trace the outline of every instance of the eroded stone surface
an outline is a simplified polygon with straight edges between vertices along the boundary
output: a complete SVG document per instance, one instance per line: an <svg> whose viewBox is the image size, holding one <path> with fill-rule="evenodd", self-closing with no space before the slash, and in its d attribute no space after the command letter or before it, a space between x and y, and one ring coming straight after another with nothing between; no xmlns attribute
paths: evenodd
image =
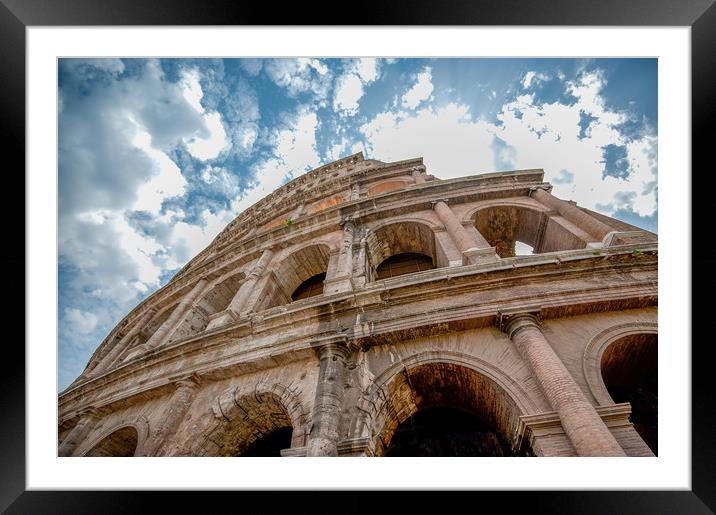
<svg viewBox="0 0 716 515"><path fill-rule="evenodd" d="M507 455L565 456L584 455L654 455L630 421L631 405L613 400L609 390L629 388L638 393L642 385L626 384L624 377L655 379L638 368L655 360L657 309L657 236L552 197L541 170L503 172L443 181L427 174L421 158L385 164L356 154L300 176L246 210L169 282L130 312L99 346L82 375L59 397L60 424L57 432L61 455L222 456L261 453L288 456L385 456L395 432L418 438L404 426L425 410L454 410L452 421L471 420L465 428L450 426L455 441L430 433L427 447ZM404 252L424 254L433 264L427 270L376 280L376 270L383 260ZM323 292L291 302L294 290L308 278L326 273ZM509 318L520 312L532 313L534 325L510 336ZM534 255L512 257L518 240L534 248ZM398 447L427 449L411 442Z"/></svg>

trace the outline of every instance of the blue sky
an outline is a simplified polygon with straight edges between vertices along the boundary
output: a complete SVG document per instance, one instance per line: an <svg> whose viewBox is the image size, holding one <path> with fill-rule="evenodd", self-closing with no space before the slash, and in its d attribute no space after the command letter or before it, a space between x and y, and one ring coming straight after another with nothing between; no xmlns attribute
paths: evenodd
<svg viewBox="0 0 716 515"><path fill-rule="evenodd" d="M502 170L542 168L556 195L654 232L657 228L657 59L321 59L60 59L59 71L59 391L78 377L95 348L130 309L165 283L239 213L277 187L317 166L361 150L367 158L391 161L423 156L428 172L442 179Z"/></svg>

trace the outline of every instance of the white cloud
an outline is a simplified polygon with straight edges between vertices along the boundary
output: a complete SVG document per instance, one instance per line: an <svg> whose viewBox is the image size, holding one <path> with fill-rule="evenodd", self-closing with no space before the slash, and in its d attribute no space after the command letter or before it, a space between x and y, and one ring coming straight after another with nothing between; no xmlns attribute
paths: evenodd
<svg viewBox="0 0 716 515"><path fill-rule="evenodd" d="M656 160L648 158L655 153L656 137L645 136L629 144L616 126L626 120L625 114L607 109L601 91L605 83L599 71L583 73L574 81L568 83L565 88L578 99L573 105L536 103L534 95L523 95L504 105L498 118L503 124L495 128L495 133L510 146L517 150L513 161L515 168L544 168L546 181L555 179L554 195L577 201L579 205L592 209L600 208L610 214L618 207L614 198L630 199L626 207L631 207L642 215L651 215L656 209L656 191L644 194L650 181L656 181ZM604 178L603 147L610 144L626 146L631 167L628 180L608 176ZM579 139L580 110L596 118L586 138ZM576 178L570 184L562 181L564 169ZM632 191L635 195L624 196Z"/></svg>
<svg viewBox="0 0 716 515"><path fill-rule="evenodd" d="M65 316L67 321L73 326L74 330L82 334L89 334L96 328L98 320L95 314L75 308L65 308Z"/></svg>
<svg viewBox="0 0 716 515"><path fill-rule="evenodd" d="M192 155L198 159L203 160L208 160L216 158L221 152L228 149L230 143L221 121L221 115L217 112L213 112L204 114L203 118L209 131L209 135L206 139L199 136L192 137L186 141L187 148Z"/></svg>
<svg viewBox="0 0 716 515"><path fill-rule="evenodd" d="M179 196L184 194L187 183L178 167L165 153L155 149L151 145L151 136L147 133L139 133L134 141L135 145L144 151L153 162L158 172L150 180L139 186L136 193L137 198L131 209L149 211L155 215L159 214L164 200L168 198Z"/></svg>
<svg viewBox="0 0 716 515"><path fill-rule="evenodd" d="M494 168L494 158L490 146L493 140L490 124L483 121L472 121L467 106L452 103L439 108L425 108L412 113L404 112L397 113L385 112L378 115L371 121L360 128L366 139L369 154L377 159L389 161L423 156L430 172L441 178L450 178L490 171Z"/></svg>
<svg viewBox="0 0 716 515"><path fill-rule="evenodd" d="M530 88L534 84L535 86L541 82L549 80L550 78L549 76L543 73L532 71L528 71L523 78L522 83L522 88L526 89Z"/></svg>
<svg viewBox="0 0 716 515"><path fill-rule="evenodd" d="M306 58L291 58L289 59L271 59L264 62L263 70L274 83L286 89L289 95L294 97L301 93L311 92L319 100L325 99L331 84L332 76L327 66L318 59Z"/></svg>
<svg viewBox="0 0 716 515"><path fill-rule="evenodd" d="M358 102L363 95L363 83L357 74L346 74L338 78L335 89L333 106L335 110L341 112L346 115L353 115L357 113L358 109Z"/></svg>
<svg viewBox="0 0 716 515"><path fill-rule="evenodd" d="M510 163L513 169L544 168L546 181L554 181L554 195L577 201L579 205L611 214L618 208L629 208L643 216L652 215L656 209L656 135L644 135L630 142L620 131L618 125L627 119L625 114L607 108L602 92L605 82L600 71L591 71L566 84L564 88L578 99L573 105L537 102L534 94L522 94L503 105L496 125L482 120L473 121L467 106L454 103L439 107L427 107L413 111L382 112L361 127L360 131L365 137L368 153L378 159L388 161L423 156L430 172L441 178L457 177L495 170L497 161ZM628 180L604 175L604 147L611 144L625 147L629 164ZM582 111L595 117L588 135L580 139L580 115ZM408 108L418 102L415 94L410 102L404 100ZM494 145L496 135L506 145ZM535 75L528 80L532 84L541 79ZM335 154L339 146L330 150Z"/></svg>
<svg viewBox="0 0 716 515"><path fill-rule="evenodd" d="M223 230L235 216L231 210L223 210L218 213L212 213L208 210L204 210L201 215L201 221L200 225L183 222L179 222L174 225L171 240L174 253L186 258L183 261L193 258L211 242L221 230ZM183 262L177 264L181 266Z"/></svg>
<svg viewBox="0 0 716 515"><path fill-rule="evenodd" d="M379 68L378 61L373 58L364 58L353 61L350 65L346 66L346 70L344 74L338 77L334 91L333 108L343 115L356 115L359 105L358 103L364 94L365 87L377 79L379 75Z"/></svg>
<svg viewBox="0 0 716 515"><path fill-rule="evenodd" d="M221 116L218 112L205 112L201 102L203 93L200 82L200 74L198 70L192 69L182 71L182 78L179 83L184 98L202 117L208 131L208 137L203 137L199 134L195 134L185 140L188 151L196 158L202 160L208 160L216 158L221 152L228 149L230 143L222 123Z"/></svg>
<svg viewBox="0 0 716 515"><path fill-rule="evenodd" d="M379 73L379 67L378 60L374 58L361 58L356 61L355 66L356 71L364 83L370 83L378 79Z"/></svg>
<svg viewBox="0 0 716 515"><path fill-rule="evenodd" d="M410 109L414 109L422 102L429 99L433 91L432 76L432 70L428 67L416 76L416 82L411 89L406 92L402 97L402 106Z"/></svg>
<svg viewBox="0 0 716 515"><path fill-rule="evenodd" d="M184 70L181 75L180 86L183 96L187 101L197 112L202 113L205 111L201 104L201 100L203 97L203 92L200 83L200 75L197 69L191 69L189 70Z"/></svg>

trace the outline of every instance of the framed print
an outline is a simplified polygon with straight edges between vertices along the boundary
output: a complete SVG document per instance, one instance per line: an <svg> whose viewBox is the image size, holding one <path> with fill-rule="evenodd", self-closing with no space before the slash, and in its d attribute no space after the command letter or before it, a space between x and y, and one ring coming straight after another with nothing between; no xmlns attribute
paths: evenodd
<svg viewBox="0 0 716 515"><path fill-rule="evenodd" d="M434 11L419 3L407 11L362 9L351 27L328 19L295 26L292 8L268 19L227 4L206 10L189 3L147 6L107 3L102 10L78 1L41 6L6 1L2 11L6 89L3 126L16 154L26 134L27 291L25 377L5 376L6 429L4 503L9 512L138 510L149 494L132 496L136 490L256 490L345 490L355 509L369 509L370 490L466 490L531 505L546 502L564 512L710 513L714 506L713 404L707 379L708 345L699 345L692 312L707 309L708 300L692 301L690 264L711 264L704 247L692 254L694 215L710 201L692 198L690 166L702 162L711 133L714 7L708 2L689 2L676 14L665 5L596 8L590 3L521 6L504 12L486 3ZM19 268L18 253L8 252L8 265Z"/></svg>

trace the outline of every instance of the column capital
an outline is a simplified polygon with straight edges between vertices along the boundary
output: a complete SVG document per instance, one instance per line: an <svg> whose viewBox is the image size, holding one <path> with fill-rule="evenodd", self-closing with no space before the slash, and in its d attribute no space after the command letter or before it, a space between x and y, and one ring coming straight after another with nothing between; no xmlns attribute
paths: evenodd
<svg viewBox="0 0 716 515"><path fill-rule="evenodd" d="M343 217L339 222L339 226L340 226L345 230L351 230L353 229L355 225L354 220L352 215L350 215Z"/></svg>
<svg viewBox="0 0 716 515"><path fill-rule="evenodd" d="M432 200L430 201L431 205L431 207L434 211L436 205L440 203L447 205L449 204L449 199L435 199L437 200Z"/></svg>
<svg viewBox="0 0 716 515"><path fill-rule="evenodd" d="M532 197L533 193L538 190L542 190L548 193L551 193L552 187L552 185L536 185L538 186L533 186L529 188L529 191L528 196Z"/></svg>
<svg viewBox="0 0 716 515"><path fill-rule="evenodd" d="M202 380L201 376L197 373L193 373L189 374L171 377L169 381L177 390L181 388L196 388L201 384Z"/></svg>
<svg viewBox="0 0 716 515"><path fill-rule="evenodd" d="M311 347L315 350L320 360L327 356L336 355L346 359L350 352L349 340L347 334L334 334L316 338L311 341Z"/></svg>
<svg viewBox="0 0 716 515"><path fill-rule="evenodd" d="M516 331L527 326L533 326L538 327L541 320L541 307L537 305L514 308L498 308L498 327L511 338Z"/></svg>

